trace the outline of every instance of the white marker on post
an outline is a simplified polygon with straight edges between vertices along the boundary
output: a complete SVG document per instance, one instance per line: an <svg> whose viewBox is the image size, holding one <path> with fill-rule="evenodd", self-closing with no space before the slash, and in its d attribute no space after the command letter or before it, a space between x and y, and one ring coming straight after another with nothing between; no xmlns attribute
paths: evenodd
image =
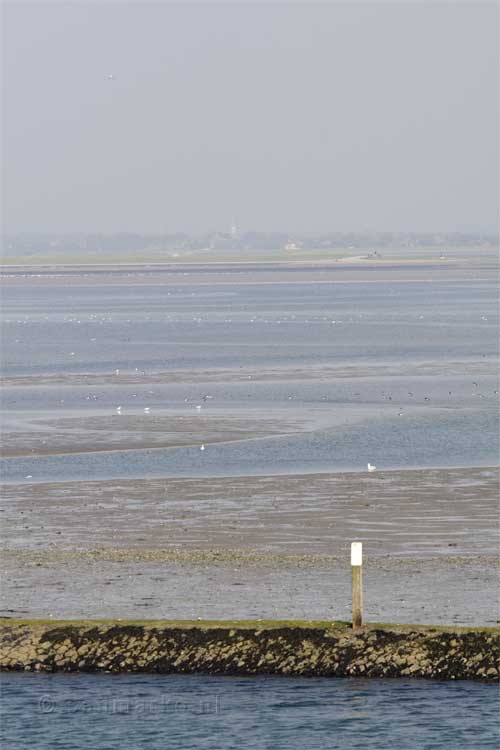
<svg viewBox="0 0 500 750"><path fill-rule="evenodd" d="M353 629L361 627L363 623L363 598L362 575L362 542L353 542L351 545L351 560L352 582L352 625Z"/></svg>
<svg viewBox="0 0 500 750"><path fill-rule="evenodd" d="M362 542L352 542L351 545L351 566L362 566Z"/></svg>

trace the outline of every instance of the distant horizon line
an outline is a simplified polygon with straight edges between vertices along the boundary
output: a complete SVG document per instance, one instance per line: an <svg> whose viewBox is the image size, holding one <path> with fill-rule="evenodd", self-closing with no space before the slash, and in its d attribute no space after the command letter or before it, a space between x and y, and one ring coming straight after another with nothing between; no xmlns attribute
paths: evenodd
<svg viewBox="0 0 500 750"><path fill-rule="evenodd" d="M418 237L441 236L475 236L500 237L500 229L483 230L485 229L467 230L338 230L311 230L293 231L285 229L275 230L269 230L248 228L237 231L237 235L241 236L249 234L266 235L279 235L293 237L333 236L348 236L353 235L361 237L386 236L405 236ZM56 237L81 236L100 236L104 237L123 236L152 237L173 237L177 236L200 237L231 234L230 230L207 230L200 231L172 230L66 230L7 230L0 233L1 237L30 236L51 236Z"/></svg>

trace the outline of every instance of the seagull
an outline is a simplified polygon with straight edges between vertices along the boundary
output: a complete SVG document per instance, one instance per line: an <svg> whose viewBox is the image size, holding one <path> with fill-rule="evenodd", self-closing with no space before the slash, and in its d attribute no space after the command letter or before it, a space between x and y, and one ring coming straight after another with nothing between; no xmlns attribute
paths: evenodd
<svg viewBox="0 0 500 750"><path fill-rule="evenodd" d="M367 469L369 473L375 472L377 467L376 466L371 464L372 463L368 463L367 465Z"/></svg>
<svg viewBox="0 0 500 750"><path fill-rule="evenodd" d="M196 410L201 410L202 406L201 408L201 405L196 405Z"/></svg>
<svg viewBox="0 0 500 750"><path fill-rule="evenodd" d="M105 80L115 80L115 76L114 75L110 73L111 74L106 74L105 78L107 79Z"/></svg>
<svg viewBox="0 0 500 750"><path fill-rule="evenodd" d="M145 407L144 409L144 413L150 413L150 407Z"/></svg>
<svg viewBox="0 0 500 750"><path fill-rule="evenodd" d="M200 450L203 451L205 450L205 447L203 443L200 447Z"/></svg>

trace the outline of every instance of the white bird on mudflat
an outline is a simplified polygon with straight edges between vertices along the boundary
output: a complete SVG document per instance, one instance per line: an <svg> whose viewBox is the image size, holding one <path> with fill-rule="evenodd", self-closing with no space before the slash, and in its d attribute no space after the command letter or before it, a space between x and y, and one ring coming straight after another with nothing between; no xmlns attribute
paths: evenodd
<svg viewBox="0 0 500 750"><path fill-rule="evenodd" d="M205 450L205 447L203 443L200 447L200 450L203 451Z"/></svg>
<svg viewBox="0 0 500 750"><path fill-rule="evenodd" d="M375 472L377 467L376 466L371 464L372 463L368 463L367 466L368 473L369 472Z"/></svg>

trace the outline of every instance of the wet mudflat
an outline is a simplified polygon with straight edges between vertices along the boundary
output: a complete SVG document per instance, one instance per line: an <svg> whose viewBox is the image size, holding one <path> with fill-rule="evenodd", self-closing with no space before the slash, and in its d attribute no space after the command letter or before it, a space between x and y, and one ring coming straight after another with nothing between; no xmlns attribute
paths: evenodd
<svg viewBox="0 0 500 750"><path fill-rule="evenodd" d="M0 450L2 457L29 457L124 450L129 451L152 448L169 448L185 446L200 446L205 444L246 440L294 432L300 429L300 422L277 414L275 419L263 417L259 419L231 414L226 417L219 412L209 418L199 415L192 417L173 412L147 417L130 414L125 416L120 409L114 416L97 412L92 416L84 416L77 412L66 412L65 418L51 419L47 412L38 415L31 413L28 420L16 418L9 423L5 419L4 428L9 424L8 439Z"/></svg>
<svg viewBox="0 0 500 750"><path fill-rule="evenodd" d="M350 571L344 558L311 557L226 553L211 549L205 554L162 554L159 550L142 551L121 550L107 555L95 550L80 553L54 550L39 553L4 555L2 562L4 573L0 613L1 617L50 618L257 619L293 619L350 620ZM497 559L489 557L441 556L437 558L375 558L365 564L365 615L368 622L395 622L403 624L483 625L494 626L500 622L494 604L500 573Z"/></svg>
<svg viewBox="0 0 500 750"><path fill-rule="evenodd" d="M2 322L5 343L3 361L2 526L5 550L2 614L15 616L218 617L345 617L349 612L348 542L363 539L367 557L367 617L377 620L493 625L498 616L492 604L497 583L498 399L498 312L494 258L460 251L443 260L430 257L308 264L199 265L158 268L13 269L4 280ZM375 474L366 473L367 461L378 465Z"/></svg>
<svg viewBox="0 0 500 750"><path fill-rule="evenodd" d="M21 486L7 485L3 487L2 521L4 549L42 550L56 545L75 550L98 548L113 549L203 550L218 549L306 555L344 555L352 538L363 537L371 555L417 556L495 554L497 549L498 470L491 468L474 469L416 470L370 473L177 479L95 482L26 483Z"/></svg>
<svg viewBox="0 0 500 750"><path fill-rule="evenodd" d="M366 566L366 610L369 620L454 624L497 624L493 595L498 585L497 533L498 471L492 468L295 476L92 482L25 484L20 489L5 485L2 519L6 551L3 557L4 578L0 614L7 616L73 617L258 618L349 618L350 602L348 540L363 538L368 555Z"/></svg>

